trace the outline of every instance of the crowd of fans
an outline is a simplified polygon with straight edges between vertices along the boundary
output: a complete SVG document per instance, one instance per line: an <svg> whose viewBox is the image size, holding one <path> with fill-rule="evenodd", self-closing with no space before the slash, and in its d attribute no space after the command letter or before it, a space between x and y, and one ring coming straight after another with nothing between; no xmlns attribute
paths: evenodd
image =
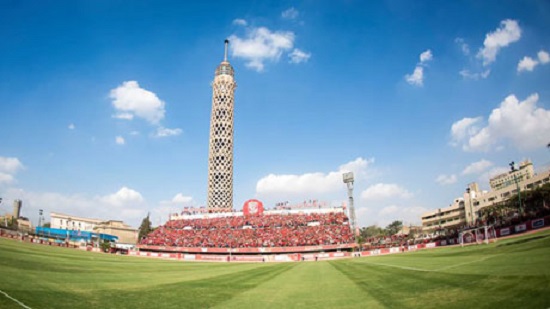
<svg viewBox="0 0 550 309"><path fill-rule="evenodd" d="M152 245L184 247L206 247L229 248L306 246L345 244L354 242L348 219L342 212L333 212L329 213L293 214L266 214L255 216L232 216L216 218L189 219L173 220L158 228L139 242L143 245Z"/></svg>

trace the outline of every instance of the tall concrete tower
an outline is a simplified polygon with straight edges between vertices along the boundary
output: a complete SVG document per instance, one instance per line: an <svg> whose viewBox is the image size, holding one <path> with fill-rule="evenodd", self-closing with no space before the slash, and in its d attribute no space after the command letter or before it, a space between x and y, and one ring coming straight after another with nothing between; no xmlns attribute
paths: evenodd
<svg viewBox="0 0 550 309"><path fill-rule="evenodd" d="M18 219L20 216L22 205L22 201L18 199L15 199L13 203L13 217L16 219Z"/></svg>
<svg viewBox="0 0 550 309"><path fill-rule="evenodd" d="M230 212L233 208L233 138L234 92L237 86L234 80L234 70L227 59L228 46L229 41L225 39L225 44L224 59L217 68L215 72L215 77L212 84L213 92L210 128L208 176L208 197L207 206L209 212Z"/></svg>

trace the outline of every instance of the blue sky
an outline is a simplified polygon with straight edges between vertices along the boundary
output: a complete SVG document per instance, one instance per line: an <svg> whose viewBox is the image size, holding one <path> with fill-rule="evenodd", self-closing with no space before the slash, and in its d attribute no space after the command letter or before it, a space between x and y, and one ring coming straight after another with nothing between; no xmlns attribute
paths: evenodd
<svg viewBox="0 0 550 309"><path fill-rule="evenodd" d="M223 39L231 38L229 59L236 71L235 122L234 205L239 210L246 199L259 198L268 206L284 201L295 203L315 199L338 203L347 199L341 173L348 170L356 173L355 196L358 221L361 226L373 224L385 225L396 219L419 224L421 212L449 205L474 180L486 189L489 176L504 171L512 160L531 159L538 170L550 168L550 68L550 4L546 1L339 1L231 1L196 3L184 1L41 1L37 2L3 1L0 5L0 198L0 213L11 212L12 199L23 199L23 214L37 223L38 209L104 219L121 219L135 226L150 211L155 225L165 221L169 212L206 203L208 140L213 72L223 58Z"/></svg>

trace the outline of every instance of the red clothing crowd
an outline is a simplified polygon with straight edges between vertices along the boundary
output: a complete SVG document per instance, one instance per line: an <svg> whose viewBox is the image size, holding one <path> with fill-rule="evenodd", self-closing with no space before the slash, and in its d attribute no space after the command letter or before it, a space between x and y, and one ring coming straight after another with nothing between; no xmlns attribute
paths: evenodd
<svg viewBox="0 0 550 309"><path fill-rule="evenodd" d="M202 247L235 248L262 247L275 247L329 245L353 243L354 239L348 224L348 218L341 212L335 213L285 214L252 216L248 217L234 216L215 218L172 220L157 229L141 240L140 245L154 245L184 247Z"/></svg>

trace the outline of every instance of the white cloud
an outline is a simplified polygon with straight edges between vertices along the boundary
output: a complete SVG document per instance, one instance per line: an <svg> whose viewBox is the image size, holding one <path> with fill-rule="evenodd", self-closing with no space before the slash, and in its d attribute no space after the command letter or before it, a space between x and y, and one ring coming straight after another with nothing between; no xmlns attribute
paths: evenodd
<svg viewBox="0 0 550 309"><path fill-rule="evenodd" d="M292 7L286 10L281 13L282 18L287 19L294 19L298 18L300 12L293 7Z"/></svg>
<svg viewBox="0 0 550 309"><path fill-rule="evenodd" d="M134 115L130 113L119 113L114 115L111 117L118 119L128 120L132 120L134 117Z"/></svg>
<svg viewBox="0 0 550 309"><path fill-rule="evenodd" d="M307 62L311 56L311 54L309 53L307 53L299 49L295 48L288 56L290 57L290 61L291 63L295 63L297 64L303 62Z"/></svg>
<svg viewBox="0 0 550 309"><path fill-rule="evenodd" d="M442 174L438 176L435 181L441 185L448 185L453 184L457 182L457 177L455 174L449 175Z"/></svg>
<svg viewBox="0 0 550 309"><path fill-rule="evenodd" d="M185 204L190 203L194 200L193 199L191 196L185 196L181 193L178 193L172 198L172 202L175 203Z"/></svg>
<svg viewBox="0 0 550 309"><path fill-rule="evenodd" d="M230 48L234 57L238 58L242 58L247 61L246 66L260 72L264 70L264 62L267 61L277 62L282 54L292 49L294 45L295 36L293 32L287 31L277 31L273 32L264 27L249 29L245 38L241 38L235 35L230 36L231 43Z"/></svg>
<svg viewBox="0 0 550 309"><path fill-rule="evenodd" d="M540 62L540 63L544 64L548 64L546 63L550 62L550 57L549 53L543 50L540 50L537 55Z"/></svg>
<svg viewBox="0 0 550 309"><path fill-rule="evenodd" d="M15 179L14 176L3 172L0 172L0 184L9 184L13 182L14 182Z"/></svg>
<svg viewBox="0 0 550 309"><path fill-rule="evenodd" d="M182 132L182 130L178 128L172 129L162 127L158 127L156 132L154 136L157 137L163 137L176 136L181 134Z"/></svg>
<svg viewBox="0 0 550 309"><path fill-rule="evenodd" d="M404 225L411 224L416 224L420 223L421 219L421 215L427 211L425 207L413 206L406 207L395 205L389 205L379 210L377 214L378 226L384 227L396 220L402 221Z"/></svg>
<svg viewBox="0 0 550 309"><path fill-rule="evenodd" d="M12 157L0 157L0 184L11 184L16 181L15 174L20 170L25 168L18 158Z"/></svg>
<svg viewBox="0 0 550 309"><path fill-rule="evenodd" d="M68 129L73 130L75 129L75 125L71 123L71 124L68 125Z"/></svg>
<svg viewBox="0 0 550 309"><path fill-rule="evenodd" d="M483 121L482 117L477 117L475 118L464 118L454 123L451 128L452 141L451 144L456 147L461 141L470 136L477 134L481 129L478 124Z"/></svg>
<svg viewBox="0 0 550 309"><path fill-rule="evenodd" d="M538 65L538 61L535 60L530 57L526 56L524 58L520 60L518 64L517 69L518 72L525 71L533 71L534 68Z"/></svg>
<svg viewBox="0 0 550 309"><path fill-rule="evenodd" d="M340 166L338 170L343 173L346 172L353 172L354 174L355 179L365 179L367 176L366 169L367 171L368 166L374 163L374 158L366 159L361 158L363 157L358 157L358 158L354 160L344 164Z"/></svg>
<svg viewBox="0 0 550 309"><path fill-rule="evenodd" d="M115 193L102 197L100 200L110 205L118 207L125 206L132 206L136 204L140 204L144 202L144 199L140 193L132 189L128 188L124 186L120 190Z"/></svg>
<svg viewBox="0 0 550 309"><path fill-rule="evenodd" d="M405 80L410 84L416 86L423 86L424 74L424 67L428 65L426 64L433 59L433 56L430 49L427 50L421 53L419 57L420 61L416 66L412 74L406 74L405 76Z"/></svg>
<svg viewBox="0 0 550 309"><path fill-rule="evenodd" d="M232 23L233 23L233 25L243 26L247 26L247 21L243 19L234 19Z"/></svg>
<svg viewBox="0 0 550 309"><path fill-rule="evenodd" d="M533 71L538 64L544 65L550 62L550 56L546 51L542 50L537 53L538 61L528 56L526 56L519 61L517 68L518 73L524 71Z"/></svg>
<svg viewBox="0 0 550 309"><path fill-rule="evenodd" d="M423 72L423 67L419 66L417 66L412 74L407 74L405 77L406 81L410 84L416 86L423 86L423 77L424 79Z"/></svg>
<svg viewBox="0 0 550 309"><path fill-rule="evenodd" d="M468 79L475 80L483 79L487 78L490 74L490 69L486 69L485 71L477 73L471 73L469 70L465 69L463 71L462 69L459 73L464 79Z"/></svg>
<svg viewBox="0 0 550 309"><path fill-rule="evenodd" d="M10 174L14 174L25 167L23 165L18 158L12 157L0 157L0 172L4 172Z"/></svg>
<svg viewBox="0 0 550 309"><path fill-rule="evenodd" d="M195 202L191 196L186 196L181 193L177 193L171 200L160 201L159 206L154 209L154 215L161 218L160 224L163 224L166 219L170 214L177 213L181 211L183 207L195 206ZM156 225L160 222L155 222Z"/></svg>
<svg viewBox="0 0 550 309"><path fill-rule="evenodd" d="M456 38L455 41L460 47L462 52L465 56L468 56L470 54L470 50L468 45L469 44L465 43L464 39L460 38Z"/></svg>
<svg viewBox="0 0 550 309"><path fill-rule="evenodd" d="M430 49L428 49L420 54L420 63L423 64L427 62L432 60L433 56Z"/></svg>
<svg viewBox="0 0 550 309"><path fill-rule="evenodd" d="M313 173L307 173L299 175L293 174L282 175L270 174L260 179L256 185L256 193L262 197L271 196L290 196L307 198L315 195L329 193L341 190L343 185L342 174L345 172L353 172L356 179L364 177L366 168L374 161L371 159L356 158L357 159L340 166L337 171L326 173L319 172Z"/></svg>
<svg viewBox="0 0 550 309"><path fill-rule="evenodd" d="M533 94L523 101L520 102L514 95L510 95L489 115L487 123L484 127L480 127L480 118L465 118L454 123L451 129L451 134L455 145L461 144L464 151L488 151L493 145L497 145L507 141L517 148L526 150L545 147L550 139L550 111L543 108L537 107L538 94Z"/></svg>
<svg viewBox="0 0 550 309"><path fill-rule="evenodd" d="M124 145L125 143L125 139L121 136L116 136L115 140L116 144L120 145Z"/></svg>
<svg viewBox="0 0 550 309"><path fill-rule="evenodd" d="M412 193L396 184L389 184L379 183L369 187L360 194L361 198L365 200L380 200L392 198L404 198L404 199L412 197Z"/></svg>
<svg viewBox="0 0 550 309"><path fill-rule="evenodd" d="M488 169L489 167L493 166L493 163L487 160L483 159L482 160L472 163L465 168L462 172L462 175L477 174L481 173Z"/></svg>
<svg viewBox="0 0 550 309"><path fill-rule="evenodd" d="M114 116L115 118L126 119L133 119L135 116L141 118L153 124L157 124L165 117L165 103L158 98L156 94L140 87L137 81L126 81L116 88L111 90L110 94L110 98L113 99L112 103L117 112Z"/></svg>
<svg viewBox="0 0 550 309"><path fill-rule="evenodd" d="M395 205L392 205L385 207L380 210L379 209L378 215L386 217L390 215L394 217L398 212L399 211L399 207Z"/></svg>
<svg viewBox="0 0 550 309"><path fill-rule="evenodd" d="M498 53L500 49L509 45L510 44L519 40L521 36L521 29L517 21L508 19L500 22L500 27L493 32L487 34L484 41L484 47L479 50L477 57L483 59L483 65L487 65L495 61Z"/></svg>

